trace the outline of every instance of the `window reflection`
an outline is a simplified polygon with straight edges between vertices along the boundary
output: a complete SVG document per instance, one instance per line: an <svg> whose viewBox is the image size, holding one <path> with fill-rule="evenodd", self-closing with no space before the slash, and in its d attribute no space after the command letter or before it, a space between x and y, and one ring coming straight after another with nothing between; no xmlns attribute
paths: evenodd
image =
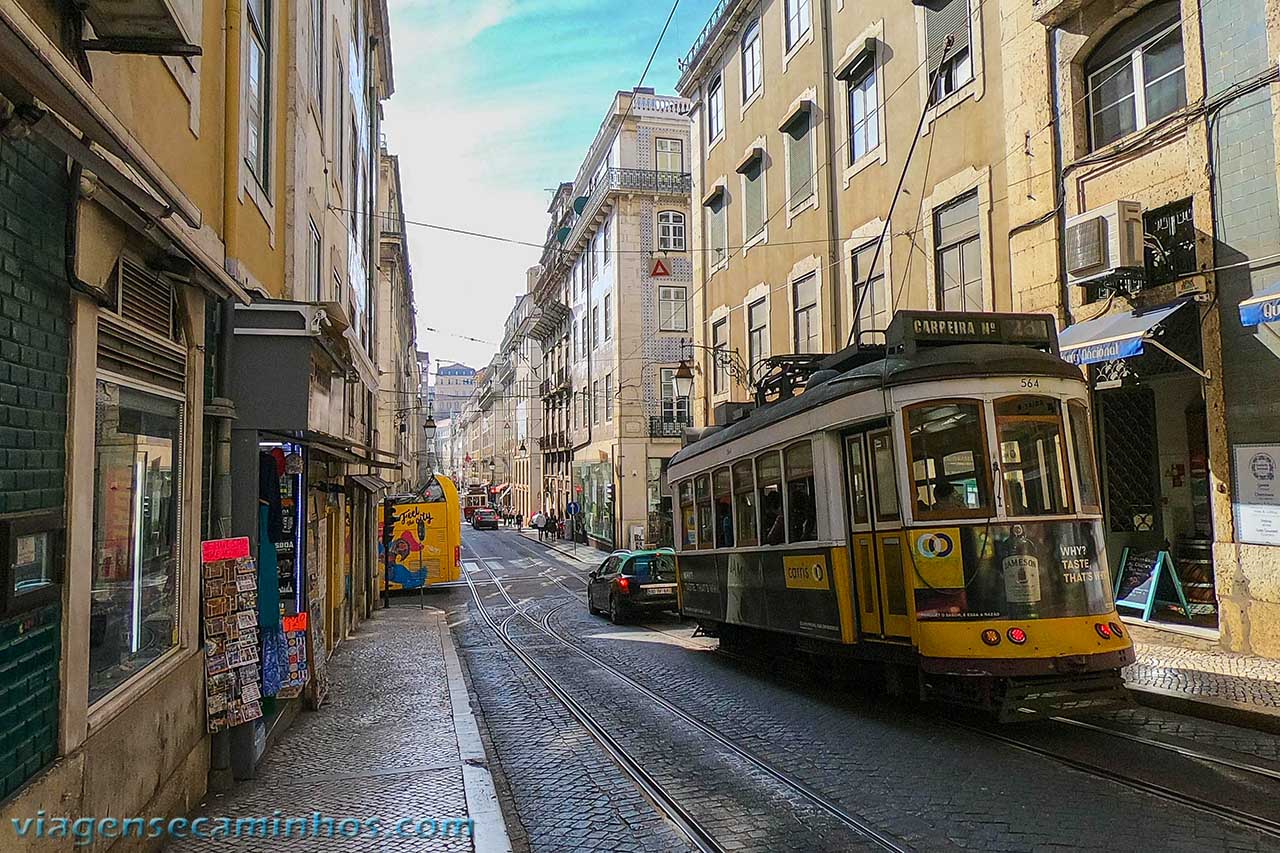
<svg viewBox="0 0 1280 853"><path fill-rule="evenodd" d="M987 459L982 421L982 406L979 402L961 400L922 404L908 408L907 415L914 497L916 504L916 515L919 519L991 515L986 473Z"/></svg>
<svg viewBox="0 0 1280 853"><path fill-rule="evenodd" d="M98 382L97 391L94 555L90 634L90 702L97 701L177 644L177 576L182 403L109 382Z"/></svg>

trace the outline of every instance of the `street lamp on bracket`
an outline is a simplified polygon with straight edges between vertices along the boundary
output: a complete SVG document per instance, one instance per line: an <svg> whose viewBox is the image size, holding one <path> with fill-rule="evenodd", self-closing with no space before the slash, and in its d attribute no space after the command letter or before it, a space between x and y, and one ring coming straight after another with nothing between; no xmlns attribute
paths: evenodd
<svg viewBox="0 0 1280 853"><path fill-rule="evenodd" d="M715 368L722 368L732 380L747 390L753 390L753 382L751 371L736 350L730 350L720 346L714 347L687 342L682 345L685 350L700 350L710 353ZM690 355L684 354L672 378L673 391L676 398L692 398L694 376L696 368L692 363Z"/></svg>

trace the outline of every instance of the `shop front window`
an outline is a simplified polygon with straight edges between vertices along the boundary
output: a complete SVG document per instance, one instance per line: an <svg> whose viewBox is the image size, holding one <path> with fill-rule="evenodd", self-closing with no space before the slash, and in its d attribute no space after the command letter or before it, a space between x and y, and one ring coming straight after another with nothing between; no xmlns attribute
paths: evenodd
<svg viewBox="0 0 1280 853"><path fill-rule="evenodd" d="M609 491L612 481L612 465L607 462L597 463L576 463L573 467L575 493L581 505L580 523L582 531L602 544L612 546L614 539L614 510Z"/></svg>
<svg viewBox="0 0 1280 853"><path fill-rule="evenodd" d="M1013 516L1060 514L1070 511L1070 499L1066 458L1059 401L1039 396L1016 396L997 400L995 404L996 428L1000 451L1004 497L1008 513Z"/></svg>
<svg viewBox="0 0 1280 853"><path fill-rule="evenodd" d="M987 477L988 469L982 406L978 401L957 400L921 404L906 409L915 514L918 519L989 516L993 514Z"/></svg>
<svg viewBox="0 0 1280 853"><path fill-rule="evenodd" d="M182 402L109 382L98 381L97 392L94 552L90 622L89 698L91 703L104 697L177 644L179 529L181 482Z"/></svg>

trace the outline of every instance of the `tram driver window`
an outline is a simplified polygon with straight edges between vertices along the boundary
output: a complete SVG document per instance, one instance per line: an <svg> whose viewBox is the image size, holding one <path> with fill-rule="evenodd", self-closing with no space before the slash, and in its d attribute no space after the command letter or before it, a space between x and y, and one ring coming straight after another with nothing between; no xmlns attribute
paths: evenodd
<svg viewBox="0 0 1280 853"><path fill-rule="evenodd" d="M780 453L775 451L763 455L757 458L758 487L760 515L760 529L764 545L775 545L784 544L786 540L786 533L782 491L782 476Z"/></svg>
<svg viewBox="0 0 1280 853"><path fill-rule="evenodd" d="M714 548L712 504L710 475L705 474L697 477L695 481L695 489L697 528L697 548L701 550Z"/></svg>
<svg viewBox="0 0 1280 853"><path fill-rule="evenodd" d="M1083 403L1076 401L1069 401L1068 406L1074 449L1074 455L1079 483L1081 508L1084 512L1101 513L1101 505L1097 480L1094 445L1088 410Z"/></svg>
<svg viewBox="0 0 1280 853"><path fill-rule="evenodd" d="M913 406L905 410L909 442L916 518L982 517L992 514L987 475L987 461L982 404L976 401L937 401Z"/></svg>
<svg viewBox="0 0 1280 853"><path fill-rule="evenodd" d="M811 443L806 441L787 448L785 455L786 480L787 484L789 542L817 541L817 508Z"/></svg>
<svg viewBox="0 0 1280 853"><path fill-rule="evenodd" d="M681 517L681 550L692 550L696 548L696 523L695 518L693 481L685 480L680 483L678 488Z"/></svg>
<svg viewBox="0 0 1280 853"><path fill-rule="evenodd" d="M752 461L748 459L735 463L732 468L735 512L737 525L737 544L741 547L758 545L755 490L755 481Z"/></svg>
<svg viewBox="0 0 1280 853"><path fill-rule="evenodd" d="M723 548L729 548L734 546L734 529L732 507L732 497L730 469L726 467L715 471L713 475L714 505L715 537L716 547Z"/></svg>
<svg viewBox="0 0 1280 853"><path fill-rule="evenodd" d="M1001 475L1004 497L1010 516L1061 514L1067 512L1071 506L1060 402L1049 397L1024 395L999 399L995 403L995 422L1000 451Z"/></svg>

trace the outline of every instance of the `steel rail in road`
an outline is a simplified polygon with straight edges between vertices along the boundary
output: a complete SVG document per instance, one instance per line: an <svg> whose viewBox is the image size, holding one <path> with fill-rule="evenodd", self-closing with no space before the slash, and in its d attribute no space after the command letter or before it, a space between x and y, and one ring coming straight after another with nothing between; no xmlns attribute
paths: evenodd
<svg viewBox="0 0 1280 853"><path fill-rule="evenodd" d="M1043 757L1091 776L1109 781L1249 828L1272 837L1280 838L1280 821L1253 814L1224 804L1218 803L1147 780L1138 778L1089 761L1065 755L1012 736L995 732L980 726L945 719L946 725L995 741L1025 752ZM1175 749L1186 756L1229 766L1233 765L1192 750ZM1173 748L1162 743L1133 735L1129 739L1163 748ZM1084 724L1087 728L1100 730L1109 734L1118 734L1101 727ZM1267 769L1246 765L1242 768L1255 772Z"/></svg>
<svg viewBox="0 0 1280 853"><path fill-rule="evenodd" d="M1052 716L1051 720L1060 724L1068 725L1172 752L1193 760L1216 765L1280 781L1280 769L1264 766L1209 753L1189 747L1099 725L1081 720Z"/></svg>
<svg viewBox="0 0 1280 853"><path fill-rule="evenodd" d="M569 602L562 603L546 615L544 624L536 620L516 604L506 587L485 561L479 561L515 612L512 616L520 616L528 623L565 647L592 662L644 696L697 729L739 757L849 828L857 834L881 849L903 853L912 849L881 832L791 775L773 765L716 728L696 717L668 700L663 696L601 658L569 640L549 625L550 616Z"/></svg>
<svg viewBox="0 0 1280 853"><path fill-rule="evenodd" d="M676 797L655 780L629 752L593 718L584 705L575 699L510 635L509 628L512 621L518 616L528 617L516 606L503 586L486 564L479 562L492 577L504 596L516 610L498 622L483 604L477 586L464 565L463 570L476 605L485 621L497 634L501 640L566 708L570 714L605 750L623 771L694 846L703 853L727 853L726 849L684 809Z"/></svg>

